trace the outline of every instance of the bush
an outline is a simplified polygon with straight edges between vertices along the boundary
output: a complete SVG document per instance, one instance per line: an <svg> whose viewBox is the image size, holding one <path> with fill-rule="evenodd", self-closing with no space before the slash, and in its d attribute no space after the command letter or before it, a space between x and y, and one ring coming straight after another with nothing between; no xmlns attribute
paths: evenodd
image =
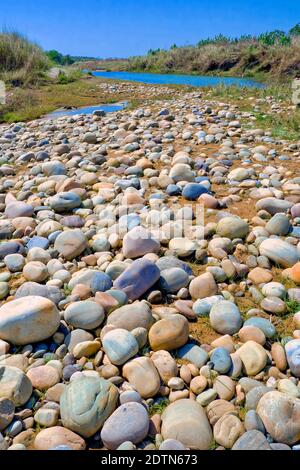
<svg viewBox="0 0 300 470"><path fill-rule="evenodd" d="M70 65L74 64L75 61L72 59L70 55L64 55L55 50L51 50L47 52L46 53L46 54L49 59L56 64L63 65Z"/></svg>
<svg viewBox="0 0 300 470"><path fill-rule="evenodd" d="M60 84L66 84L71 83L77 80L82 76L82 72L80 70L76 69L72 69L67 72L60 70L57 78L57 82Z"/></svg>

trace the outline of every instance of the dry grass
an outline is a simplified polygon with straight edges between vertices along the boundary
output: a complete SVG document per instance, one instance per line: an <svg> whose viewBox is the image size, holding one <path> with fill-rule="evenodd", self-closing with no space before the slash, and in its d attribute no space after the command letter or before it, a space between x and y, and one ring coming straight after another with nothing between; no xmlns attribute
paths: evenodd
<svg viewBox="0 0 300 470"><path fill-rule="evenodd" d="M146 56L141 56L130 58L127 64L127 70L131 70L166 73L192 73L213 74L220 73L230 75L264 76L266 75L282 77L287 75L292 76L299 72L300 68L300 42L297 37L292 39L291 43L285 45L278 43L271 45L265 44L254 38L232 42L221 41L213 42L199 46L189 46L174 48L167 50L154 51Z"/></svg>
<svg viewBox="0 0 300 470"><path fill-rule="evenodd" d="M50 64L48 58L39 46L31 42L24 36L16 32L4 32L0 34L0 75L1 79L8 83L10 83L14 86L18 86L31 83L35 83L42 78L44 72L49 68Z"/></svg>

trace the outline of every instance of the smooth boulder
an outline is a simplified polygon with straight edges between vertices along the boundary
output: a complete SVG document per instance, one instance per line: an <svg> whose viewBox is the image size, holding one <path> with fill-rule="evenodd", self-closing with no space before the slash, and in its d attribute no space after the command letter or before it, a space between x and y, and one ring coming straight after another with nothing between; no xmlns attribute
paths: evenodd
<svg viewBox="0 0 300 470"><path fill-rule="evenodd" d="M3 305L0 309L0 338L16 345L24 345L44 340L52 336L58 329L60 321L60 316L56 306L52 301L43 297L35 296L30 296L14 300Z"/></svg>
<svg viewBox="0 0 300 470"><path fill-rule="evenodd" d="M187 399L180 399L169 405L162 414L162 424L161 433L164 439L175 439L183 444L188 448L192 450L208 450L212 441L213 437L211 428L205 412L201 405L194 401Z"/></svg>
<svg viewBox="0 0 300 470"><path fill-rule="evenodd" d="M71 382L65 389L62 394L60 400L60 409L63 426L73 431L86 438L90 437L100 430L106 420L116 408L118 397L118 388L110 382L101 378L91 377L86 377Z"/></svg>

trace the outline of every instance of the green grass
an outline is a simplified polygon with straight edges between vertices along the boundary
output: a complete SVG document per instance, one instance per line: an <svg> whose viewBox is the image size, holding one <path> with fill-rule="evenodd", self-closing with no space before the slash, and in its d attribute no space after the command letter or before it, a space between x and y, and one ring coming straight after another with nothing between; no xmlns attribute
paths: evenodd
<svg viewBox="0 0 300 470"><path fill-rule="evenodd" d="M295 111L287 113L275 114L267 114L259 112L253 114L256 118L255 123L264 128L271 129L273 137L280 139L289 140L296 140L299 138L300 124L300 112L297 108Z"/></svg>
<svg viewBox="0 0 300 470"><path fill-rule="evenodd" d="M239 409L239 417L243 422L245 419L245 417L248 411L248 410L245 406L241 406Z"/></svg>
<svg viewBox="0 0 300 470"><path fill-rule="evenodd" d="M289 315L293 315L299 311L300 311L300 303L299 303L295 300L286 300L285 302L287 309L287 314Z"/></svg>
<svg viewBox="0 0 300 470"><path fill-rule="evenodd" d="M67 296L71 295L72 291L72 289L67 285L69 284L64 284L63 290L65 295Z"/></svg>
<svg viewBox="0 0 300 470"><path fill-rule="evenodd" d="M218 446L219 448L219 444L213 439L210 444L209 447L208 451L209 450L215 450Z"/></svg>
<svg viewBox="0 0 300 470"><path fill-rule="evenodd" d="M169 400L165 398L163 398L149 406L149 415L152 416L155 414L162 414L163 412L169 404Z"/></svg>

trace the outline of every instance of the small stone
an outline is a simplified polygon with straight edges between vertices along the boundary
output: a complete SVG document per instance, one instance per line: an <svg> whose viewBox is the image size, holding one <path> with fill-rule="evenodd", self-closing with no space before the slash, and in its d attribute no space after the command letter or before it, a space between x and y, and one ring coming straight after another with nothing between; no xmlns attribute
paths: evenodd
<svg viewBox="0 0 300 470"><path fill-rule="evenodd" d="M157 371L152 360L144 356L132 360L126 363L123 368L123 375L134 387L143 398L148 398L152 397L156 395L160 387L160 379Z"/></svg>

